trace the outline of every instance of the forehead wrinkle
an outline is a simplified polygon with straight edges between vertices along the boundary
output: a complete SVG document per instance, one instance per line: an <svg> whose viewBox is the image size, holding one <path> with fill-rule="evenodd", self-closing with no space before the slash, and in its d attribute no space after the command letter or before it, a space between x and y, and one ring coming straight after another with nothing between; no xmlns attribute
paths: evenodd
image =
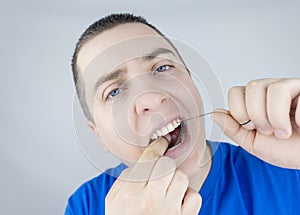
<svg viewBox="0 0 300 215"><path fill-rule="evenodd" d="M111 72L105 75L99 77L97 81L94 85L94 92L96 92L98 88L106 82L108 81L115 80L119 78L124 75L127 71L123 69L118 69L116 70ZM166 48L157 48L157 49L142 56L139 58L143 61L150 61L158 57L163 54L170 54L176 57L175 53L172 51Z"/></svg>

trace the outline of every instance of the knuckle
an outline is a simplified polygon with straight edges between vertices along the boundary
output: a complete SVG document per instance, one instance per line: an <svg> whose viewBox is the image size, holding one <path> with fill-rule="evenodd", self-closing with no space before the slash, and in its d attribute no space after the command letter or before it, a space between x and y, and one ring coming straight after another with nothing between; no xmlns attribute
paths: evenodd
<svg viewBox="0 0 300 215"><path fill-rule="evenodd" d="M189 188L188 193L185 198L184 201L189 205L190 209L191 210L198 214L199 211L201 207L202 203L202 199L200 195L200 194L195 191L191 189L190 190Z"/></svg>
<svg viewBox="0 0 300 215"><path fill-rule="evenodd" d="M298 98L297 105L295 112L295 121L298 127L300 128L300 94L299 97L298 96L297 100Z"/></svg>
<svg viewBox="0 0 300 215"><path fill-rule="evenodd" d="M245 88L243 87L234 87L229 90L228 99L228 105L230 112L237 112L237 113L241 112L241 105L244 106L244 100Z"/></svg>
<svg viewBox="0 0 300 215"><path fill-rule="evenodd" d="M196 198L195 196L197 203L201 204L202 203L202 199L200 195L197 193Z"/></svg>
<svg viewBox="0 0 300 215"><path fill-rule="evenodd" d="M193 200L195 203L200 204L201 204L202 200L202 199L199 193L198 193L194 191L193 191L189 194L192 196L190 196Z"/></svg>
<svg viewBox="0 0 300 215"><path fill-rule="evenodd" d="M283 92L287 90L288 90L288 85L287 85L283 82L276 82L271 84L270 84L267 89L267 92L270 93L275 93L273 94L277 95L277 92Z"/></svg>
<svg viewBox="0 0 300 215"><path fill-rule="evenodd" d="M177 179L178 181L179 179L180 183L187 184L189 183L189 179L187 175L183 172L181 170L176 170L175 175L175 176Z"/></svg>
<svg viewBox="0 0 300 215"><path fill-rule="evenodd" d="M262 87L263 86L263 82L260 80L253 80L249 82L248 81L247 88L255 88Z"/></svg>
<svg viewBox="0 0 300 215"><path fill-rule="evenodd" d="M300 110L298 114L296 114L295 119L296 124L298 127L299 129L300 127Z"/></svg>
<svg viewBox="0 0 300 215"><path fill-rule="evenodd" d="M233 86L235 87L231 87L228 92L229 98L231 96L235 96L236 94L241 92L242 88L243 87L237 86Z"/></svg>

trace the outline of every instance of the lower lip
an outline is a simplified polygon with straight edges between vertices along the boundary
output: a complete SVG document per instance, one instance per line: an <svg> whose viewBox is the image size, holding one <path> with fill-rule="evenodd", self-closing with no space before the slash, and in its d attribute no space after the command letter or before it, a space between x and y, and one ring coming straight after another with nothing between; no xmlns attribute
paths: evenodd
<svg viewBox="0 0 300 215"><path fill-rule="evenodd" d="M168 151L163 155L169 157L173 159L175 159L183 155L188 149L190 144L189 145L190 141L190 138L188 133L188 129L186 126L185 130L186 128L186 133L184 139L184 141L179 145L175 148L170 150L171 151Z"/></svg>

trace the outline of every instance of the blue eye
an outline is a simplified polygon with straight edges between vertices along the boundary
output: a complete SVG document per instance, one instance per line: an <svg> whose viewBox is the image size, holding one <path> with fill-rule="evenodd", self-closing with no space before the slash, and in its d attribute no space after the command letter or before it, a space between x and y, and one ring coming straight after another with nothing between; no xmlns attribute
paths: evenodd
<svg viewBox="0 0 300 215"><path fill-rule="evenodd" d="M108 95L108 97L114 97L118 95L120 93L121 89L119 88L115 88L117 89L113 89Z"/></svg>
<svg viewBox="0 0 300 215"><path fill-rule="evenodd" d="M163 72L169 69L171 67L168 65L163 65L159 67L155 70L158 72Z"/></svg>

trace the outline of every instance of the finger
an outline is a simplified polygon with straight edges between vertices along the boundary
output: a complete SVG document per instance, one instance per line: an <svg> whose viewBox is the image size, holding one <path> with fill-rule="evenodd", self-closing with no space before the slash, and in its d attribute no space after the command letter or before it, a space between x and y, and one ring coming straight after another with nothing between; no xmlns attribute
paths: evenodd
<svg viewBox="0 0 300 215"><path fill-rule="evenodd" d="M291 143L287 145L282 143L282 141L278 139L273 137L273 141L270 136L261 135L255 131L250 131L246 129L239 125L239 123L235 121L233 117L227 114L218 112L212 114L212 118L216 124L222 128L224 133L235 142L248 152L253 155L267 162L277 166L288 168L299 169L300 167L299 156L300 146L297 141L298 136L293 136Z"/></svg>
<svg viewBox="0 0 300 215"><path fill-rule="evenodd" d="M300 90L300 79L286 79L270 84L267 89L267 113L269 121L273 129L276 136L280 138L287 138L291 136L292 130L291 122L290 118L291 104L293 99L299 94Z"/></svg>
<svg viewBox="0 0 300 215"><path fill-rule="evenodd" d="M223 130L224 134L246 150L247 151L251 153L252 152L253 154L253 149L252 144L255 137L255 132L257 131L249 131L249 130L242 127L231 115L219 112L216 112L212 114L212 118L215 123Z"/></svg>
<svg viewBox="0 0 300 215"><path fill-rule="evenodd" d="M175 173L176 165L175 161L173 159L163 156L164 157L160 157L155 166L153 170L147 185L147 189L149 189L152 193L156 191L158 195L159 194L164 197L166 196L167 189Z"/></svg>
<svg viewBox="0 0 300 215"><path fill-rule="evenodd" d="M296 104L293 108L295 108L294 119L296 126L295 126L299 134L300 134L300 93L297 98L294 101L295 105Z"/></svg>
<svg viewBox="0 0 300 215"><path fill-rule="evenodd" d="M200 194L189 188L186 193L182 206L182 215L191 215L195 214L195 215L199 213L202 203L202 199L200 195Z"/></svg>
<svg viewBox="0 0 300 215"><path fill-rule="evenodd" d="M228 104L230 113L239 124L243 125L243 127L249 130L252 130L256 128L252 122L249 122L250 117L248 116L245 99L245 87L243 86L235 86L237 87L233 87L229 90L228 97Z"/></svg>
<svg viewBox="0 0 300 215"><path fill-rule="evenodd" d="M267 86L271 83L278 81L278 79L261 79L259 80L255 80L248 83L246 87L245 96L246 102L247 112L251 120L259 131L263 134L267 135L271 135L273 132L267 116L266 100Z"/></svg>
<svg viewBox="0 0 300 215"><path fill-rule="evenodd" d="M166 197L169 199L171 199L174 204L180 206L184 197L189 184L189 179L187 175L183 172L180 170L176 170L172 179L172 180L167 189Z"/></svg>
<svg viewBox="0 0 300 215"><path fill-rule="evenodd" d="M152 143L145 149L143 153L138 160L138 162L142 162L147 161L156 160L164 154L168 146L168 142L165 138L161 137L160 137Z"/></svg>
<svg viewBox="0 0 300 215"><path fill-rule="evenodd" d="M146 185L148 180L157 161L164 153L168 147L168 143L166 139L162 138L158 138L157 140L152 143L145 149L140 157L136 163L132 168L129 175L128 176L128 180L135 181L144 182L139 184L142 186Z"/></svg>

